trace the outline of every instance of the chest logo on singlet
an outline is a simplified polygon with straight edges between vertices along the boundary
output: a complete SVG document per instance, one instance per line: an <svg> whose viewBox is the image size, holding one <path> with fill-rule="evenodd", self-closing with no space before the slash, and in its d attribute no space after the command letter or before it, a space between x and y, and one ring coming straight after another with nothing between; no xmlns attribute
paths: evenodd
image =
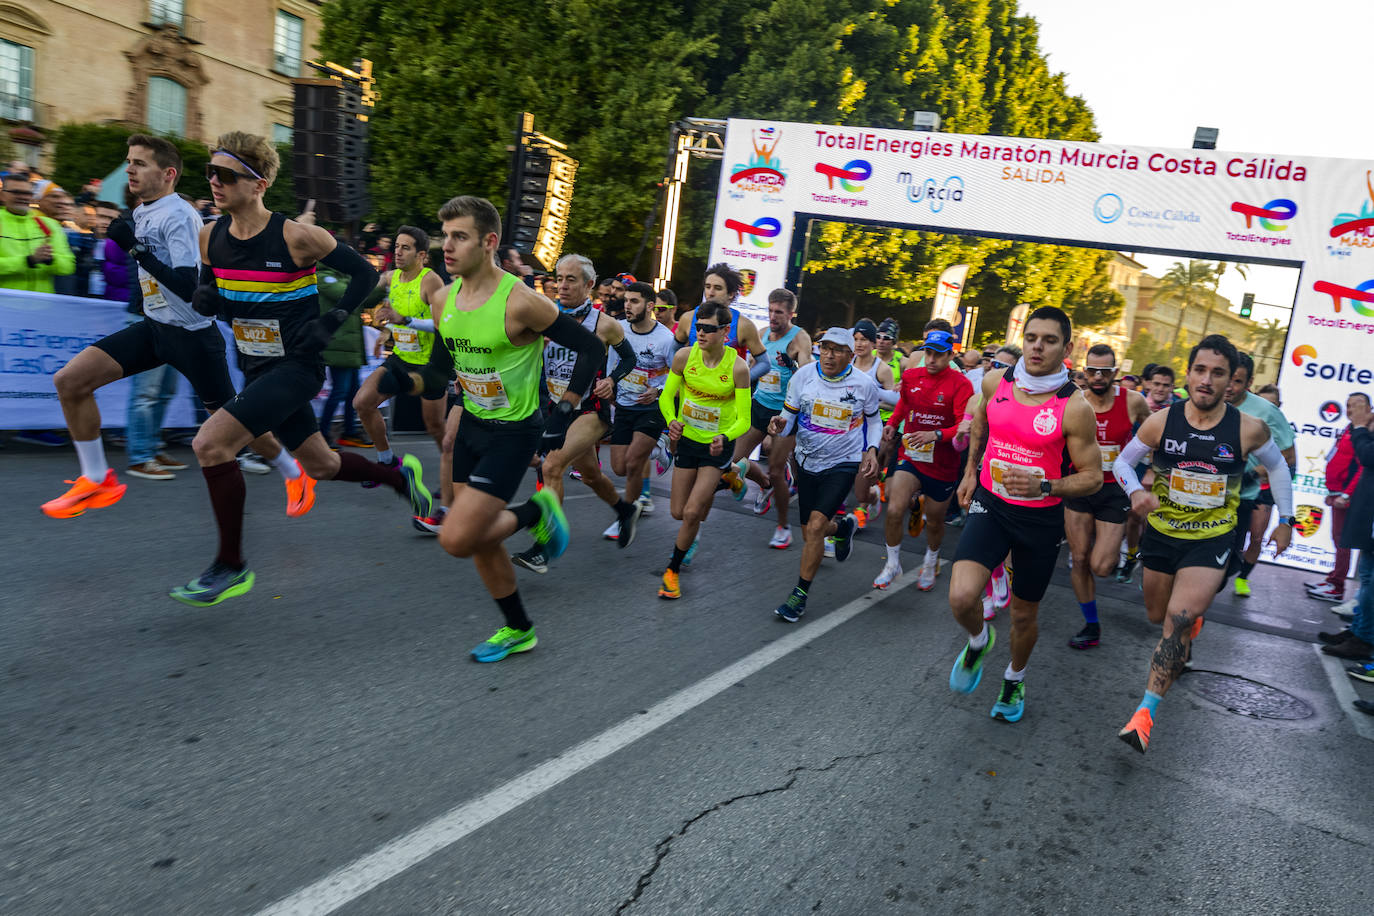
<svg viewBox="0 0 1374 916"><path fill-rule="evenodd" d="M1172 454L1179 455L1186 454L1187 446L1185 442L1166 437L1164 440L1164 446L1166 454Z"/></svg>
<svg viewBox="0 0 1374 916"><path fill-rule="evenodd" d="M1051 407L1045 407L1040 410L1034 418L1032 424L1034 431L1038 434L1047 436L1053 433L1057 428L1057 421L1054 415L1054 409Z"/></svg>
<svg viewBox="0 0 1374 916"><path fill-rule="evenodd" d="M1216 447L1216 457L1220 460L1234 460L1234 452L1225 444L1218 444Z"/></svg>

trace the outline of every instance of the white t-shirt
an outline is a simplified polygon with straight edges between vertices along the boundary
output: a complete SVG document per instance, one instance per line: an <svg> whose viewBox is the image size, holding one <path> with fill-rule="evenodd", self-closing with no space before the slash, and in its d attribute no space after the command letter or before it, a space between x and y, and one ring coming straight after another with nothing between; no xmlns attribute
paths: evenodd
<svg viewBox="0 0 1374 916"><path fill-rule="evenodd" d="M620 323L627 339L636 352L636 367L616 385L616 405L621 408L632 409L658 409L657 404L640 404L637 399L648 389L659 391L663 390L675 351L674 333L656 321L653 329L644 335L634 331L628 320L622 319ZM612 348L608 365L608 372L616 367L619 361L618 354Z"/></svg>
<svg viewBox="0 0 1374 916"><path fill-rule="evenodd" d="M133 218L136 237L156 259L171 268L192 268L199 273L201 264L199 235L203 222L194 207L174 192L151 203L141 204L133 210ZM189 303L167 289L143 268L138 267L138 281L142 289L144 313L150 318L160 323L196 330L210 326L214 319L198 314Z"/></svg>
<svg viewBox="0 0 1374 916"><path fill-rule="evenodd" d="M841 464L858 462L867 448L880 446L881 423L879 419L880 387L871 375L849 366L839 379L827 379L819 372L819 363L813 362L796 370L789 384L783 409L796 416L796 457L799 465L805 472L818 473Z"/></svg>

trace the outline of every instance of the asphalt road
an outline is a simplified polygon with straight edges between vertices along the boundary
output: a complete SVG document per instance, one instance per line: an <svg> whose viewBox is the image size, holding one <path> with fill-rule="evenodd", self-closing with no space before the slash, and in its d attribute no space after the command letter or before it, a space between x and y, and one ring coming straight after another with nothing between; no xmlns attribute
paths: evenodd
<svg viewBox="0 0 1374 916"><path fill-rule="evenodd" d="M76 471L73 454L8 445L0 456L9 509L0 537L6 584L0 633L0 912L7 914L370 914L1334 913L1366 907L1374 818L1367 778L1372 721L1347 712L1349 692L1374 697L1314 651L1310 634L1339 625L1326 607L1302 597L1300 573L1261 566L1249 602L1222 596L1194 653L1196 667L1162 703L1149 754L1139 756L1114 737L1139 701L1154 640L1134 586L1102 587L1103 645L1086 653L1065 646L1082 621L1061 569L1042 607L1040 641L1028 673L1026 718L1013 726L988 718L1006 651L1004 626L982 686L969 697L950 693L946 677L962 638L945 604L943 575L935 591L875 592L869 585L883 562L878 530L867 531L847 564L824 563L804 622L789 628L770 613L794 583L799 552L766 549L772 525L720 496L678 603L654 597L675 528L658 481L658 509L626 552L599 538L611 513L575 481L568 488L573 545L545 577L521 572L521 586L542 640L535 651L490 666L471 663L466 652L500 623L473 570L412 530L404 505L391 493L326 482L310 516L288 520L278 477L249 477L247 553L259 579L249 596L195 611L165 597L210 562L215 537L202 480L194 468L168 483L134 480L120 505L59 523L36 511ZM1256 718L1229 711L1278 701L1297 719ZM433 482L434 446L411 439ZM925 545L909 541L908 579Z"/></svg>

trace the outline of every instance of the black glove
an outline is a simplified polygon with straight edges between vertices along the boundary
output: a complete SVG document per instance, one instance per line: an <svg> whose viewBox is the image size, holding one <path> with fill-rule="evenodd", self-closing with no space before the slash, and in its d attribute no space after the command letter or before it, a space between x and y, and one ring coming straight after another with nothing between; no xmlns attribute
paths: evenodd
<svg viewBox="0 0 1374 916"><path fill-rule="evenodd" d="M121 216L111 221L106 231L107 237L114 241L120 248L126 252L130 251L138 242L135 233L133 223L125 217Z"/></svg>
<svg viewBox="0 0 1374 916"><path fill-rule="evenodd" d="M797 363L789 354L784 351L780 351L776 356L774 361L781 367L790 371L795 371L797 367Z"/></svg>
<svg viewBox="0 0 1374 916"><path fill-rule="evenodd" d="M318 353L323 351L348 315L343 309L335 309L309 322L304 326L300 340L301 349L309 353Z"/></svg>
<svg viewBox="0 0 1374 916"><path fill-rule="evenodd" d="M191 303L194 310L198 313L207 317L215 317L220 313L223 302L222 298L218 291L217 285L209 284L204 284L197 287L193 294Z"/></svg>
<svg viewBox="0 0 1374 916"><path fill-rule="evenodd" d="M562 448L565 443L566 435L571 422L574 410L573 405L569 402L560 400L553 407L546 422L538 451L539 456L545 455L552 451Z"/></svg>

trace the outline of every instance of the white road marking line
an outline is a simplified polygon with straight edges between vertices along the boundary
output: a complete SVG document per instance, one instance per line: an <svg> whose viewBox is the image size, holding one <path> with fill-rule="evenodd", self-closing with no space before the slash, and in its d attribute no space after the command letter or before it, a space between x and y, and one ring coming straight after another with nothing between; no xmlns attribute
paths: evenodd
<svg viewBox="0 0 1374 916"><path fill-rule="evenodd" d="M917 578L912 574L882 592L870 592L772 642L740 660L662 700L646 712L631 717L488 792L457 807L262 910L257 916L326 916L488 824L696 708L746 678L803 647L913 583Z"/></svg>
<svg viewBox="0 0 1374 916"><path fill-rule="evenodd" d="M1321 646L1313 644L1313 647L1331 684L1339 705L1349 718L1356 732L1365 739L1374 740L1374 718L1355 710L1352 704L1358 698L1345 671L1345 666L1355 662L1338 659L1321 652Z"/></svg>

